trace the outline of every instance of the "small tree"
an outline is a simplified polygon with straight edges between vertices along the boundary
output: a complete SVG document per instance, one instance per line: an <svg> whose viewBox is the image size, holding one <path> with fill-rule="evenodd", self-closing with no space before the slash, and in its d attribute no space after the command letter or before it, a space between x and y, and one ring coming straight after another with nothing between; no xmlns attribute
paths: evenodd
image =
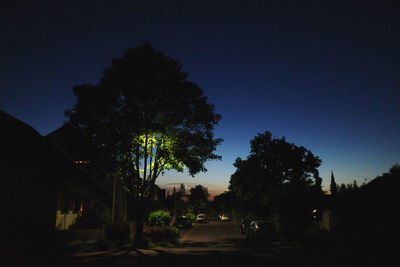
<svg viewBox="0 0 400 267"><path fill-rule="evenodd" d="M204 212L204 211L207 206L209 194L207 188L201 185L196 185L195 187L190 189L189 200L189 202L193 209L193 212L196 214L200 212Z"/></svg>
<svg viewBox="0 0 400 267"><path fill-rule="evenodd" d="M176 214L174 215L180 215L184 214L187 210L187 201L188 195L186 192L185 185L183 184L181 184L178 191L176 192L175 197L175 202Z"/></svg>

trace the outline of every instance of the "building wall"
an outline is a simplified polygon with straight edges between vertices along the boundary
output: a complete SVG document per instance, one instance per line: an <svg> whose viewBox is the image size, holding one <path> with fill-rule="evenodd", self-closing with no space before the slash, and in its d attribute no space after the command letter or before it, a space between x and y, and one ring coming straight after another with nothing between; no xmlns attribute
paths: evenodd
<svg viewBox="0 0 400 267"><path fill-rule="evenodd" d="M321 217L320 225L320 229L323 230L331 231L332 229L332 211L331 211L326 210L322 212Z"/></svg>
<svg viewBox="0 0 400 267"><path fill-rule="evenodd" d="M56 229L61 230L67 230L75 221L79 214L72 211L62 212L61 210L57 210L56 215Z"/></svg>
<svg viewBox="0 0 400 267"><path fill-rule="evenodd" d="M55 228L59 230L65 230L69 229L71 225L75 223L76 220L83 210L89 208L88 202L89 204L90 200L86 197L78 196L70 194L63 192L65 193L59 193L56 214Z"/></svg>

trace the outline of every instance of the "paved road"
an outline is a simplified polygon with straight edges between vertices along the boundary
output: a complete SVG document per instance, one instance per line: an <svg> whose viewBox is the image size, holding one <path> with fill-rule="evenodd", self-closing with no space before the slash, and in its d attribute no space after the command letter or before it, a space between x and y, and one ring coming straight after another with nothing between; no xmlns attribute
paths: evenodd
<svg viewBox="0 0 400 267"><path fill-rule="evenodd" d="M167 266L187 266L191 267L198 266L219 266L223 267L228 266L351 266L337 250L320 252L321 250L314 251L309 249L301 248L294 245L267 242L262 244L247 241L244 236L239 234L237 224L230 222L211 221L205 224L194 224L193 228L181 231L181 245L174 247L159 247L151 249L139 249L131 251L110 252L103 254L91 254L81 258L76 264L82 263L86 266Z"/></svg>
<svg viewBox="0 0 400 267"><path fill-rule="evenodd" d="M210 222L199 224L194 224L193 228L186 230L182 230L181 233L182 238L181 239L182 242L222 242L228 239L243 239L244 236L239 233L238 230L239 229L237 224L232 222L208 221Z"/></svg>

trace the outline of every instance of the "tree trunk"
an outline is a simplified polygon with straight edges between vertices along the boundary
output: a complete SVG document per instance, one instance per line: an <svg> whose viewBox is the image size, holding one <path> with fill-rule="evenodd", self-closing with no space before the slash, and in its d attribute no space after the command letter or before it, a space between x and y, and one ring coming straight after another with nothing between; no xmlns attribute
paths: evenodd
<svg viewBox="0 0 400 267"><path fill-rule="evenodd" d="M137 202L136 213L136 231L134 239L134 245L137 247L141 247L145 246L145 242L143 232L144 228L145 206L145 201L139 201Z"/></svg>

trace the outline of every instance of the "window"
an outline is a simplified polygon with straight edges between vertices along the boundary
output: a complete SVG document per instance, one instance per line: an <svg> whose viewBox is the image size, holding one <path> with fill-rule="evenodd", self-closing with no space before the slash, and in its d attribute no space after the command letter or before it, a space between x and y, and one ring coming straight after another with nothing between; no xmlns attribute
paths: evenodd
<svg viewBox="0 0 400 267"><path fill-rule="evenodd" d="M60 204L60 208L61 212L66 213L70 210L71 200L68 196L62 196L61 199Z"/></svg>
<svg viewBox="0 0 400 267"><path fill-rule="evenodd" d="M85 201L83 201L85 200L79 197L75 197L77 198L74 198L73 205L73 209L72 209L74 213L76 213L80 211L81 212L85 209L86 205Z"/></svg>

